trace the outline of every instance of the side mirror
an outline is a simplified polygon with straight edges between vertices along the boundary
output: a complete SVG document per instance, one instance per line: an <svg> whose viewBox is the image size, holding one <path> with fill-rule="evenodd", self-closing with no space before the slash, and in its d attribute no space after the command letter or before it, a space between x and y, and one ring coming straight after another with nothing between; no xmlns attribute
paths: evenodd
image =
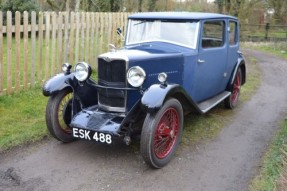
<svg viewBox="0 0 287 191"><path fill-rule="evenodd" d="M122 33L122 29L121 28L117 28L116 33L117 31L118 36L119 34L121 38L121 41L124 41L125 40L123 34Z"/></svg>
<svg viewBox="0 0 287 191"><path fill-rule="evenodd" d="M122 35L122 29L121 28L117 28L117 33L118 35Z"/></svg>

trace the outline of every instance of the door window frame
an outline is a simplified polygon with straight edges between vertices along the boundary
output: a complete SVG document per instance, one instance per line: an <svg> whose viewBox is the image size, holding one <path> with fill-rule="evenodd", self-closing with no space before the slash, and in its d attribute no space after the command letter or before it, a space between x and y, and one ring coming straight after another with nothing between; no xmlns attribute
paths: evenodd
<svg viewBox="0 0 287 191"><path fill-rule="evenodd" d="M200 48L205 50L209 49L218 48L224 47L226 43L226 20L224 19L209 19L211 20L206 20L202 22L201 34L200 43L199 41ZM206 45L203 45L204 33L204 28L206 23L210 23L213 22L222 22L223 26L222 27L222 42L220 46L215 46L209 43L213 43L211 38L210 42L206 41L205 44Z"/></svg>

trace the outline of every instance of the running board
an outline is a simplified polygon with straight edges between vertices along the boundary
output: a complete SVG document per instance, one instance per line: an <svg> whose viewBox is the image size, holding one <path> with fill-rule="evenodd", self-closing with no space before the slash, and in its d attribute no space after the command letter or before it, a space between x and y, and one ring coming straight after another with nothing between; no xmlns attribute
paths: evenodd
<svg viewBox="0 0 287 191"><path fill-rule="evenodd" d="M226 98L232 93L228 91L225 91L209 99L198 104L198 106L202 113L205 113L211 109Z"/></svg>

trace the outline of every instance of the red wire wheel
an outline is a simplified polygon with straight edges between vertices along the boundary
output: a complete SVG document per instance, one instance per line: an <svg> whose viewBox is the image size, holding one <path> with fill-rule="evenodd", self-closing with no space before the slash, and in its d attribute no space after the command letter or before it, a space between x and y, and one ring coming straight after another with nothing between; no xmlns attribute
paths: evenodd
<svg viewBox="0 0 287 191"><path fill-rule="evenodd" d="M176 141L178 135L179 123L179 116L177 111L173 108L168 108L164 113L156 129L154 139L154 152L156 156L160 159L162 159L166 157L171 151Z"/></svg>
<svg viewBox="0 0 287 191"><path fill-rule="evenodd" d="M159 111L154 114L147 114L144 122L142 131L141 136L141 153L146 163L151 166L155 168L161 168L168 164L172 158L178 146L182 136L183 122L183 112L182 107L179 101L173 98L167 100Z"/></svg>
<svg viewBox="0 0 287 191"><path fill-rule="evenodd" d="M242 75L241 70L242 69L238 68L233 84L231 95L225 100L225 106L228 108L233 109L238 104L240 93L242 79Z"/></svg>

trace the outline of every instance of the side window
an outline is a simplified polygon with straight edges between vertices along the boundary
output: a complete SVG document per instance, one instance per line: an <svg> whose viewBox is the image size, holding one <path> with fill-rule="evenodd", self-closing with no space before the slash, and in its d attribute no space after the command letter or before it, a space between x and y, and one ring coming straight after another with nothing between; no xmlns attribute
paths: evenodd
<svg viewBox="0 0 287 191"><path fill-rule="evenodd" d="M229 44L232 45L236 45L238 41L237 38L237 23L233 21L229 21L229 25L228 29L229 33Z"/></svg>
<svg viewBox="0 0 287 191"><path fill-rule="evenodd" d="M203 48L207 48L220 47L224 45L224 32L225 30L224 21L206 21L203 26L202 45Z"/></svg>

